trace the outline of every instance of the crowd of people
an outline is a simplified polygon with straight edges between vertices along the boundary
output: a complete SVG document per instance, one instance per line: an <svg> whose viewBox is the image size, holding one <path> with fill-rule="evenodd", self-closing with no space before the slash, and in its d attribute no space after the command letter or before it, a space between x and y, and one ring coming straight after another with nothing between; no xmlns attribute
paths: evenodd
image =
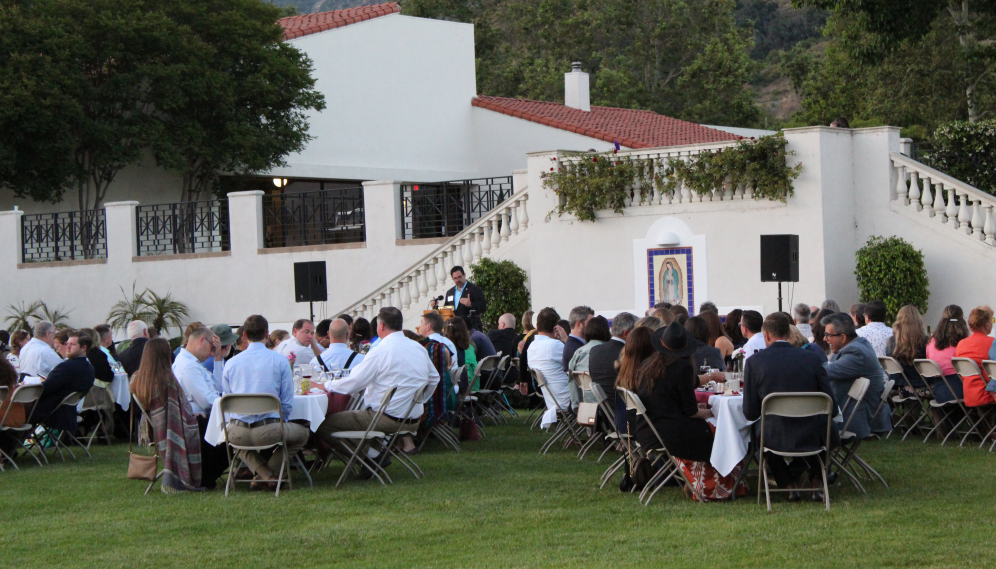
<svg viewBox="0 0 996 569"><path fill-rule="evenodd" d="M219 398L228 394L268 393L280 400L281 413L229 416L228 441L240 446L266 446L285 436L286 446L269 453L242 451L236 454L255 488L270 488L284 461L309 444L328 451L348 452L334 433L365 430L376 416L376 429L386 433L418 431L418 435L401 437L401 452L417 453L417 441L439 422L451 420L462 395L481 388L475 366L489 356L516 356L519 365L502 371L501 379L523 395L541 395L545 409L540 423L547 428L563 418L557 411L595 402L594 395L570 379L573 372L587 372L614 411L615 424L600 416L595 428L629 434L646 447L654 446L657 435L691 481L687 491L706 500L731 497L739 469L723 477L709 464L714 438L712 412L698 390L735 372L743 374L744 418L757 421L765 395L779 391L827 393L845 413L848 429L860 440L892 430L890 406L880 405L887 378L877 358L892 357L902 365L899 389L928 391L940 402L962 398L968 407L995 404L986 375L961 378L952 367L951 358L994 359L996 350L991 333L993 311L985 306L972 309L966 321L961 307L949 305L930 336L916 306L902 306L889 327L886 305L878 300L853 306L847 314L832 299L819 306L795 305L791 314L733 310L722 316L714 304L705 302L693 316L685 307L658 304L641 317L624 311L606 319L587 306L574 307L564 320L554 308L499 316L496 328L484 333L472 309L445 320L436 310L423 315L415 332L404 330L401 310L386 306L371 320L344 315L316 323L299 318L289 330L271 330L265 317L253 314L236 330L225 324L190 323L175 351L140 320L127 325L128 346L117 352L109 325L76 330L43 322L0 338L0 348L10 346L0 365L0 384L13 388L26 377L40 377L45 390L33 408L15 408L6 400L0 410L8 426L44 421L49 427L74 434L78 427L76 410L60 404L67 394L108 388L118 366L130 377L130 391L147 416L166 469L163 491L213 489L230 465L226 447L205 441L209 418ZM315 366L334 373L319 387L336 397L363 397L364 407L351 410L340 399L315 431L290 418L294 391L294 365ZM827 442L818 418L768 421L765 445L782 452L839 444L837 431ZM804 459L789 462L772 455L768 460L771 476L780 487L810 491L814 500L823 500L818 462ZM464 285L449 295L466 307L477 301L459 266L452 275ZM933 359L948 378L923 379L913 363L918 359ZM647 423L628 411L620 389L636 393L645 406ZM861 405L845 405L851 385L860 377L871 381ZM22 441L9 434L0 439L0 448L13 457ZM368 459L386 468L389 452L374 445ZM538 390L530 370L540 371L547 385ZM396 391L380 414L383 394Z"/></svg>

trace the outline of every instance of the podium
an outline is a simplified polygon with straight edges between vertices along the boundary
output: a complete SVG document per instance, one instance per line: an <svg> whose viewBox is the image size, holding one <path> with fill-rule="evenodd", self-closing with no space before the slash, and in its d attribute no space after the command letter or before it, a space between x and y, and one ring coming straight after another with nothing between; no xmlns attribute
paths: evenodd
<svg viewBox="0 0 996 569"><path fill-rule="evenodd" d="M434 311L439 313L442 317L444 321L454 317L455 313L451 307L440 307L433 310L425 310L422 314L426 314Z"/></svg>

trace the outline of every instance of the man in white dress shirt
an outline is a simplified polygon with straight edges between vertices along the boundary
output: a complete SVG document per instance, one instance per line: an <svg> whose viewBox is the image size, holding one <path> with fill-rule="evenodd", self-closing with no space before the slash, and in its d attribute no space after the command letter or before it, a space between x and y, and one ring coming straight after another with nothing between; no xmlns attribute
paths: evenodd
<svg viewBox="0 0 996 569"><path fill-rule="evenodd" d="M398 388L374 429L381 432L394 433L404 426L415 427L423 413L423 404L431 399L440 378L425 348L417 342L407 338L402 331L403 319L401 311L393 307L384 307L378 313L377 335L382 340L377 349L369 352L361 364L352 369L349 377L327 382L326 387L329 391L352 395L362 391L368 409L336 413L328 416L315 434L331 445L337 444L330 434L342 431L364 431L378 410L384 393L393 387ZM424 387L426 389L409 414L405 415L415 393Z"/></svg>
<svg viewBox="0 0 996 569"><path fill-rule="evenodd" d="M316 356L321 356L322 350L315 339L315 327L312 321L305 319L299 319L294 323L292 328L291 337L285 340L278 345L274 351L286 357L293 352L295 356L295 364L309 365Z"/></svg>
<svg viewBox="0 0 996 569"><path fill-rule="evenodd" d="M220 395L216 387L221 383L224 366L224 357L219 339L210 328L200 327L190 333L186 346L180 349L172 366L173 371L194 413L205 416L210 414L213 403ZM213 374L200 364L210 357L215 360Z"/></svg>
<svg viewBox="0 0 996 569"><path fill-rule="evenodd" d="M766 344L762 332L763 323L764 319L758 311L748 310L743 312L740 323L741 331L744 337L749 339L743 348L745 352L745 360L758 351L766 348Z"/></svg>
<svg viewBox="0 0 996 569"><path fill-rule="evenodd" d="M343 319L336 319L330 323L327 331L328 347L320 356L328 369L335 370L352 369L363 361L364 355L354 351L348 347L348 341L349 325Z"/></svg>
<svg viewBox="0 0 996 569"><path fill-rule="evenodd" d="M63 361L53 348L55 339L56 329L53 323L46 321L36 323L33 330L34 336L21 349L19 359L19 372L30 376L47 377L52 370Z"/></svg>
<svg viewBox="0 0 996 569"><path fill-rule="evenodd" d="M542 372L547 384L543 392L547 410L544 414L540 425L544 428L557 421L557 406L565 410L570 409L569 378L564 370L562 361L566 333L557 325L560 319L559 314L552 308L547 307L540 311L536 319L536 330L534 339L527 350L527 357L530 368Z"/></svg>

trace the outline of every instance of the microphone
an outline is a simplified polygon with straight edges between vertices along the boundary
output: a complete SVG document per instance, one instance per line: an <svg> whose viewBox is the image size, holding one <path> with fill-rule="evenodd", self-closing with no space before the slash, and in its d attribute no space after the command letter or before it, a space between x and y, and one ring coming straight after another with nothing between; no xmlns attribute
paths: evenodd
<svg viewBox="0 0 996 569"><path fill-rule="evenodd" d="M444 299L444 297L443 295L439 295L433 300L439 301Z"/></svg>

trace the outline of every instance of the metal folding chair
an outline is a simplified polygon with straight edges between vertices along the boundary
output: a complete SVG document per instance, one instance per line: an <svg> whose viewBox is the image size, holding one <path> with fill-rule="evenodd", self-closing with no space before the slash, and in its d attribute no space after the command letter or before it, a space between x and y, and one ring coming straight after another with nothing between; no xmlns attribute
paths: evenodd
<svg viewBox="0 0 996 569"><path fill-rule="evenodd" d="M844 461L842 461L843 466L850 468L851 461L861 467L868 479L873 480L877 478L886 488L888 485L882 476L864 460L857 454L857 448L861 445L861 440L856 440L852 445ZM877 417L883 405L887 403L890 393L896 382L890 379L885 384L882 396L875 412L871 417Z"/></svg>
<svg viewBox="0 0 996 569"><path fill-rule="evenodd" d="M44 387L39 384L34 385L22 385L16 388L11 396L11 404L0 419L0 434L7 433L12 433L18 441L22 442L35 428L31 421L34 413L34 403L41 397ZM12 406L16 403L22 404L26 410L25 423L20 427L3 427ZM0 450L1 454L19 471L19 467L13 457ZM42 467L42 461L29 449L25 451ZM2 395L0 401L6 400L7 390L4 386ZM43 452L42 457L47 461ZM3 471L2 465L0 471Z"/></svg>
<svg viewBox="0 0 996 569"><path fill-rule="evenodd" d="M236 483L267 482L276 482L275 498L279 496L280 489L284 480L285 471L289 489L294 489L290 472L290 459L287 449L284 417L280 400L272 394L228 394L221 397L220 406L229 456L230 466L225 488L225 497ZM251 446L247 445L237 445L231 442L229 434L230 421L227 416L232 413L243 415L259 415L271 413L277 413L280 419L281 433L281 441L268 445ZM244 452L257 452L277 448L284 449L284 458L281 464L277 479L257 480L236 480L235 474L245 462L240 454ZM306 471L299 458L295 456L299 463L299 469Z"/></svg>
<svg viewBox="0 0 996 569"><path fill-rule="evenodd" d="M387 452L407 468L413 475L418 480L424 473L418 465L409 457L403 452L396 452L394 449L395 444L400 436L415 436L418 429L418 423L414 422L410 426L404 427L389 436L385 445ZM426 387L423 387L415 392L408 407L405 412L404 417L409 417L415 405L422 401Z"/></svg>
<svg viewBox="0 0 996 569"><path fill-rule="evenodd" d="M504 411L508 413L510 420L519 416L509 401L507 395L510 392L518 392L516 386L511 383L512 373L513 369L518 370L519 366L519 358L507 356L509 358L505 364L502 373L500 388L501 392L500 402Z"/></svg>
<svg viewBox="0 0 996 569"><path fill-rule="evenodd" d="M968 437L974 434L978 435L982 440L984 445L985 439L980 428L982 425L987 424L987 420L993 409L996 409L996 405L992 404L988 404L983 406L970 407L965 404L963 398L959 402L969 423L969 427L962 438L959 446L963 446ZM952 365L961 379L963 384L966 377L979 376L986 380L987 377L973 359L957 357L951 359Z"/></svg>
<svg viewBox="0 0 996 569"><path fill-rule="evenodd" d="M600 410L605 416L611 432L604 437L608 443L596 462L600 462L605 455L613 449L615 443L624 442L629 443L630 439L629 434L619 432L616 427L614 410L608 404L606 396L601 386L596 383L590 383L591 390L599 406ZM627 452L623 451L619 457L609 465L602 475L600 488L603 488L608 482L622 467L626 462L627 456ZM633 445L640 446L636 441L632 441L632 445L626 447L631 449Z"/></svg>
<svg viewBox="0 0 996 569"><path fill-rule="evenodd" d="M141 424L142 417L146 417L147 424L151 427L151 423L144 408L137 398L132 398L133 403L139 410L139 424ZM144 495L147 495L157 481L160 481L163 476L164 472L163 468L159 468L156 475L146 488ZM154 437L147 446L152 446L155 450L155 454L158 455L158 450ZM129 441L134 431L131 425L129 425ZM138 441L138 437L136 437L136 444Z"/></svg>
<svg viewBox="0 0 996 569"><path fill-rule="evenodd" d="M855 433L848 430L850 424L860 409L870 384L870 379L863 377L858 377L852 384L848 392L848 398L841 410L842 415L847 417L840 434L841 446L830 453L830 459L840 472L844 473L856 488L863 493L867 493L855 474L845 467L848 455L851 450L856 448L860 440ZM851 414L846 413L850 404Z"/></svg>
<svg viewBox="0 0 996 569"><path fill-rule="evenodd" d="M109 445L111 442L111 436L107 429L104 420L104 409L101 404L109 400L110 397L107 389L100 386L94 385L83 399L78 409L80 413L87 411L92 411L96 413L99 421L87 439L86 449L89 449L92 443L94 438L103 438ZM102 430L104 435L98 435Z"/></svg>
<svg viewBox="0 0 996 569"><path fill-rule="evenodd" d="M907 438L911 432L919 428L922 422L926 419L932 423L929 410L929 400L925 400L913 386L900 363L892 357L880 356L878 360L884 371L890 376L899 375L909 388L910 395L903 395L901 390L891 397L891 401L901 412L899 418L894 421L894 429L905 428L903 440ZM891 430L885 438L891 437Z"/></svg>
<svg viewBox="0 0 996 569"><path fill-rule="evenodd" d="M983 360L982 365L987 375L991 378L996 377L996 361L992 360ZM996 425L995 423L991 430L985 436L980 444L980 448L982 448L987 440L996 433ZM989 450L991 453L996 446L996 438L994 438L994 441Z"/></svg>
<svg viewBox="0 0 996 569"><path fill-rule="evenodd" d="M64 455L62 449L66 450L75 461L75 455L70 448L71 447L60 440L63 435L68 438L70 443L77 445L84 450L89 459L91 456L87 448L71 433L67 431L61 431L52 428L47 425L47 421L65 406L70 406L78 420L77 407L79 403L85 396L87 392L74 392L66 396L59 405L55 407L49 415L43 419L38 424L47 438L52 441L54 447L59 454L63 462L65 461ZM44 449L41 442L40 437L36 436L32 446L37 446L44 457Z"/></svg>
<svg viewBox="0 0 996 569"><path fill-rule="evenodd" d="M576 432L575 427L576 418L571 410L562 408L557 400L550 392L547 382L542 372L532 368L530 371L538 387L542 393L547 394L554 403L556 408L557 426L552 434L540 449L540 454L546 454L553 445L563 437L564 441L563 446L565 448L571 444L576 443L581 447L582 443Z"/></svg>
<svg viewBox="0 0 996 569"><path fill-rule="evenodd" d="M500 389L500 385L496 388L499 381L499 374L503 363L507 361L508 357L501 358L500 355L488 356L479 361L475 369L474 376L468 384L472 385L477 382L485 371L489 373L486 383L480 389L472 391L471 395L477 398L477 404L483 414L492 420L496 425L500 422L506 422L501 413L502 409L495 401L496 397L503 395Z"/></svg>
<svg viewBox="0 0 996 569"><path fill-rule="evenodd" d="M946 385L950 393L955 394L937 362L929 359L914 359L914 366L931 392L932 398L928 404L931 412L935 411L941 414L941 419L933 421L934 425L925 436L923 442L926 443L930 436L952 418L952 414L962 408L963 402L956 399L938 403L933 387L933 383L938 377ZM964 419L965 415L944 438L942 445L956 428Z"/></svg>
<svg viewBox="0 0 996 569"><path fill-rule="evenodd" d="M479 399L470 391L470 379L468 376L468 388L466 392L457 394L457 405L454 411L454 415L458 420L463 419L467 419L472 420L478 424L478 431L483 439L486 435L483 428L483 421L479 421L477 413L477 406ZM466 366L459 366L452 375L453 381L453 385L459 385L459 380L466 372Z"/></svg>
<svg viewBox="0 0 996 569"><path fill-rule="evenodd" d="M380 406L371 419L364 431L345 431L335 432L330 435L351 452L348 459L332 444L332 454L344 462L345 467L335 486L339 486L351 471L354 465L358 465L358 472L366 468L384 485L392 481L389 476L379 463L379 460L374 460L366 456L366 451L372 441L386 439L385 433L375 430L377 424L388 406L398 387L393 387L385 392L380 402Z"/></svg>
<svg viewBox="0 0 996 569"><path fill-rule="evenodd" d="M830 498L827 480L828 471L827 466L829 461L824 461L821 455L829 455L828 445L830 440L831 424L834 405L833 399L825 393L790 393L783 392L768 394L762 402L759 446L760 452L759 478L762 478L768 511L771 511L771 492L790 492L794 489L770 489L766 468L766 453L784 457L801 458L815 456L819 462L823 481L826 510L830 511ZM826 424L826 444L813 451L781 451L768 448L765 444L764 437L766 416L773 416L799 418L818 416L823 414L827 415ZM757 500L760 505L761 485L759 482Z"/></svg>

